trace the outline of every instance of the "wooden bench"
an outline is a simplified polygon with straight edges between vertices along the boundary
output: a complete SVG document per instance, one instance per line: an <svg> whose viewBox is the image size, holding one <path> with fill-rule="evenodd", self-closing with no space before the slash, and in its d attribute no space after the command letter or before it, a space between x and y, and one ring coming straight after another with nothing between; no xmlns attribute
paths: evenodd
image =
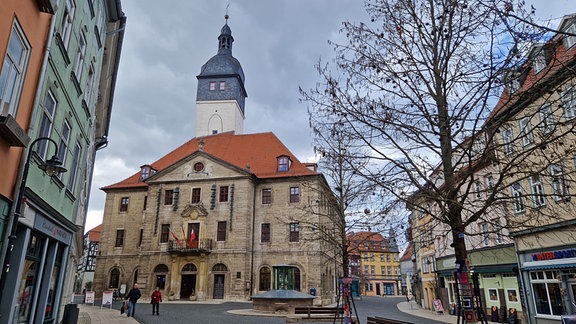
<svg viewBox="0 0 576 324"><path fill-rule="evenodd" d="M286 323L309 322L333 322L335 318L338 321L342 320L344 315L344 311L342 308L334 307L294 307L294 314L288 315L286 318ZM357 316L352 316L352 323L359 323Z"/></svg>
<svg viewBox="0 0 576 324"><path fill-rule="evenodd" d="M391 319L375 316L373 317L367 317L367 324L416 324L412 322L410 322L399 320Z"/></svg>

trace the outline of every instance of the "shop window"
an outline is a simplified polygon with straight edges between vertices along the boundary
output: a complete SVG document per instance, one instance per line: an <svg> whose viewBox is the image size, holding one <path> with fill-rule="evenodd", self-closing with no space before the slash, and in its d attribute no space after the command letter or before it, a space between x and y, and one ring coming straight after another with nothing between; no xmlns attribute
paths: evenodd
<svg viewBox="0 0 576 324"><path fill-rule="evenodd" d="M535 306L537 315L563 315L562 296L560 285L560 283L557 278L557 271L535 271L530 272L531 282Z"/></svg>

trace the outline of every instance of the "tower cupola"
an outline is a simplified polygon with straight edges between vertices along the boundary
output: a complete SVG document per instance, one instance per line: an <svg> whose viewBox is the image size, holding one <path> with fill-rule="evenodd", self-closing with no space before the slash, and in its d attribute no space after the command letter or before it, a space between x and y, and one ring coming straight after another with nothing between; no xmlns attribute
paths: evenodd
<svg viewBox="0 0 576 324"><path fill-rule="evenodd" d="M237 133L242 133L245 114L244 106L247 95L244 85L245 79L243 70L239 61L232 56L232 45L234 41L231 30L228 24L228 13L225 17L226 21L218 37L218 52L203 65L200 73L197 77L198 81L196 109L196 136L204 136L229 131L233 131Z"/></svg>

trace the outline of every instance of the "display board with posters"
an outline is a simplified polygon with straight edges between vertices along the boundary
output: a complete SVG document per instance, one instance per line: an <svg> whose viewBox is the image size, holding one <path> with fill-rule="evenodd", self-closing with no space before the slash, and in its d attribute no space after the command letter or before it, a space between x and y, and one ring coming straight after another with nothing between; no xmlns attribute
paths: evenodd
<svg viewBox="0 0 576 324"><path fill-rule="evenodd" d="M86 291L85 303L88 304L94 304L95 291Z"/></svg>
<svg viewBox="0 0 576 324"><path fill-rule="evenodd" d="M110 308L111 310L112 306L113 296L113 291L104 291L102 297L102 301L101 308L105 306Z"/></svg>
<svg viewBox="0 0 576 324"><path fill-rule="evenodd" d="M437 299L435 300L433 300L433 304L434 310L438 313L444 313L443 306L441 300Z"/></svg>

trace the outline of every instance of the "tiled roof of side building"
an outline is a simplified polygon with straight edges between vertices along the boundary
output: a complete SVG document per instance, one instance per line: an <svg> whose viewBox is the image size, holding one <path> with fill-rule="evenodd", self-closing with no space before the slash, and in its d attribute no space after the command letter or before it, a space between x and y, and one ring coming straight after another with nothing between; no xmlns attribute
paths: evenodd
<svg viewBox="0 0 576 324"><path fill-rule="evenodd" d="M102 229L102 224L100 224L87 232L87 233L89 236L90 243L91 242L99 242L100 240L101 233Z"/></svg>
<svg viewBox="0 0 576 324"><path fill-rule="evenodd" d="M315 175L319 174L311 169L306 165L300 162L272 132L236 135L232 132L227 132L214 135L194 138L149 165L156 171L160 171L187 157L195 152L200 151L198 142L203 141L202 151L214 157L244 170L249 166L252 174L260 179ZM131 176L117 183L100 188L104 190L120 189L141 187L145 188L148 185L140 180L141 172L137 172ZM283 155L290 157L291 165L288 171L278 171L278 162L276 158Z"/></svg>
<svg viewBox="0 0 576 324"><path fill-rule="evenodd" d="M576 64L576 45L567 49L565 43L568 36L561 33L559 33L544 44L537 44L530 54L537 53L541 50L547 53L546 66L541 72L537 73L534 71L533 56L526 61L520 70L524 77L520 88L512 96L506 89L502 92L498 102L488 118L488 122L503 112L508 108L520 103L533 101L538 98L537 94L549 91L550 85L547 83L557 80L562 80L562 78L558 79L559 74L566 73L564 78L573 76L570 68ZM560 25L559 30L563 30L565 25L572 22L576 17L575 13L564 17ZM529 101L523 100L527 98L532 98Z"/></svg>

